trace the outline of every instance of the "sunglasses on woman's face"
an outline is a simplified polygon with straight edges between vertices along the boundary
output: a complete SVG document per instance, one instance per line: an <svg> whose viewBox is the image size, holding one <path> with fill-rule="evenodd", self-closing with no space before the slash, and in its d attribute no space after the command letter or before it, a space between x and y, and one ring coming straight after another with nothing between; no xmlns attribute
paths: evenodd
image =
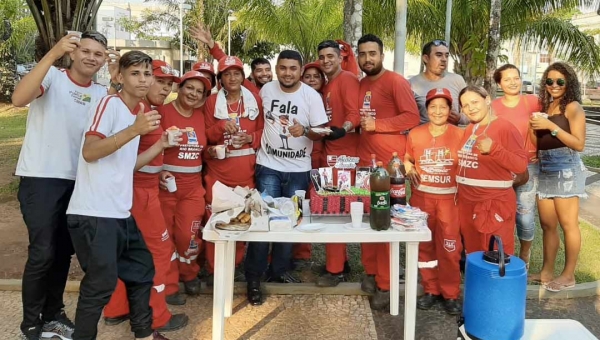
<svg viewBox="0 0 600 340"><path fill-rule="evenodd" d="M555 79L547 78L545 83L546 83L547 86L552 86L555 84L561 87L564 86L565 86L566 82L565 79L561 78Z"/></svg>

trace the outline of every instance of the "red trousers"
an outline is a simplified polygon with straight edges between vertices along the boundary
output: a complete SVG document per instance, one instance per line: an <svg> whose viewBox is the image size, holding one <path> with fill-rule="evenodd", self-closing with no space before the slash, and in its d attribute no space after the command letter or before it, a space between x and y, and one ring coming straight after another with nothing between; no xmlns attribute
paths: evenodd
<svg viewBox="0 0 600 340"><path fill-rule="evenodd" d="M474 202L461 198L459 189L458 203L460 226L460 230L463 237L464 247L467 254L478 251L485 251L489 250L489 243L492 236L497 235L501 237L505 253L514 255L514 238L516 211L516 197L512 188L508 188L512 194L512 199L503 195L499 199L489 200L485 200Z"/></svg>
<svg viewBox="0 0 600 340"><path fill-rule="evenodd" d="M216 177L208 171L204 176L205 186L207 188L206 195L206 200L207 204L212 204L212 188L217 180L227 186L234 188L237 186L254 188L255 184L253 180L243 183L228 183ZM204 254L206 259L206 269L208 273L214 273L215 251L214 243L210 242L205 242L205 250ZM235 266L237 267L244 259L246 242L236 242ZM206 212L206 220L210 219L211 211L207 207Z"/></svg>
<svg viewBox="0 0 600 340"><path fill-rule="evenodd" d="M390 290L390 250L389 243L363 243L361 246L361 259L366 275L375 275L375 279L377 286L380 290Z"/></svg>
<svg viewBox="0 0 600 340"><path fill-rule="evenodd" d="M293 246L293 259L298 260L308 260L311 258L312 244L310 243L294 243Z"/></svg>
<svg viewBox="0 0 600 340"><path fill-rule="evenodd" d="M159 190L157 186L153 188L144 188L134 187L133 195L133 203L131 212L149 250L152 255L155 268L155 275L150 297L150 304L153 314L152 328L156 329L165 326L172 316L167 307L165 286L168 272L174 258L174 245L165 225L159 199ZM119 280L116 289L104 310L104 317L114 318L129 314L129 304L124 283Z"/></svg>
<svg viewBox="0 0 600 340"><path fill-rule="evenodd" d="M205 212L205 201L204 199L205 191L200 180L197 185L191 186L178 186L177 192L171 193L162 189L159 196L164 217L169 234L172 238L176 249L178 260L172 262L167 279L166 295L171 295L179 292L179 281L187 282L196 278L200 270L200 266L196 260L201 251L202 243L199 233L202 223L202 219Z"/></svg>
<svg viewBox="0 0 600 340"><path fill-rule="evenodd" d="M344 268L344 263L348 258L346 248L346 244L342 243L331 243L329 244L325 244L326 254L326 268L327 272L334 274L339 274L343 272Z"/></svg>
<svg viewBox="0 0 600 340"><path fill-rule="evenodd" d="M459 265L462 249L458 212L453 196L424 194L414 190L410 199L410 203L413 207L417 207L428 214L428 223L432 236L432 241L419 243L419 270L422 278L421 283L424 288L424 292L436 295L441 295L446 299L457 299L460 293L460 282L461 278Z"/></svg>

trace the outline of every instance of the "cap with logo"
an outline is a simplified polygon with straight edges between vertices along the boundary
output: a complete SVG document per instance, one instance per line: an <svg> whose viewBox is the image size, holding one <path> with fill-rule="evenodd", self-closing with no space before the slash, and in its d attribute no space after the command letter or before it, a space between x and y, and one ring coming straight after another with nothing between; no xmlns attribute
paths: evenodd
<svg viewBox="0 0 600 340"><path fill-rule="evenodd" d="M198 71L190 71L186 73L181 77L180 82L182 84L186 81L192 79L196 79L201 81L204 85L204 91L208 91L212 88L210 79Z"/></svg>
<svg viewBox="0 0 600 340"><path fill-rule="evenodd" d="M443 98L448 100L449 101L449 105L452 105L452 96L449 90L445 88L435 88L431 90L426 94L426 104L427 104L432 100L438 98Z"/></svg>
<svg viewBox="0 0 600 340"><path fill-rule="evenodd" d="M167 63L161 60L152 60L152 68L154 77L165 78L173 78L173 82L180 83L179 75L179 71L173 68Z"/></svg>
<svg viewBox="0 0 600 340"><path fill-rule="evenodd" d="M215 80L216 75L213 64L209 62L203 61L202 62L198 62L196 63L192 66L192 70L195 71L204 72L210 74L210 76L211 82L213 86L216 84L216 78Z"/></svg>
<svg viewBox="0 0 600 340"><path fill-rule="evenodd" d="M235 68L240 69L243 73L244 71L243 62L238 57L232 56L226 56L222 58L221 58L218 63L218 72L221 73L231 68Z"/></svg>

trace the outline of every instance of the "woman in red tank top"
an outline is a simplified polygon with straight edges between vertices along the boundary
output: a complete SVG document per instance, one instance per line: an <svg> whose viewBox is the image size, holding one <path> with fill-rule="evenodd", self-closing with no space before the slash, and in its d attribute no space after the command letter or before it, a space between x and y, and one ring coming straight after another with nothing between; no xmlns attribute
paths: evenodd
<svg viewBox="0 0 600 340"><path fill-rule="evenodd" d="M206 134L204 120L201 109L195 108L202 99L206 91L211 85L209 79L197 71L189 71L181 79L177 99L170 103L157 108L162 115L161 124L164 130L177 129L182 132L182 140L178 146L165 150L163 170L161 174L161 181L173 178L176 186L170 190L162 190L159 197L168 231L175 244L178 260L173 261L168 274L166 292L169 301L183 301L178 296L179 289L178 282L183 280L186 294L191 295L196 295L200 293L200 282L197 277L200 268L196 261L201 249L202 242L199 234L205 209L204 190L201 177L202 167L202 153L206 146Z"/></svg>
<svg viewBox="0 0 600 340"><path fill-rule="evenodd" d="M578 219L579 199L585 197L585 169L578 154L585 148L586 130L585 114L581 105L580 85L574 70L565 63L558 62L549 66L544 73L541 85L546 88L539 95L543 113L547 113L547 118L540 114L533 116L530 120L531 127L535 132L540 168L537 196L538 211L543 233L544 254L542 271L539 275L532 275L531 279L540 281L545 289L554 292L573 287L575 283L574 273L581 244L581 238ZM555 262L560 242L558 232L558 223L564 231L565 255L565 266L559 277L554 277Z"/></svg>

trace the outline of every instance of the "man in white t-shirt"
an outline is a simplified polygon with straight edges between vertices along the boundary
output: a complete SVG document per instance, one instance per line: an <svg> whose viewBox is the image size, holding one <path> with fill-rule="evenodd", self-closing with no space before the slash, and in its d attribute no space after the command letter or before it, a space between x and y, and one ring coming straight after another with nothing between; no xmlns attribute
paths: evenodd
<svg viewBox="0 0 600 340"><path fill-rule="evenodd" d="M321 96L313 89L300 81L302 70L302 59L298 51L286 50L279 54L276 67L277 81L269 82L262 87L260 94L262 99L265 121L260 148L257 155L255 175L257 189L273 197L292 197L296 190L308 190L313 140L320 140L323 136L312 131L311 127L324 126L328 121ZM245 265L249 303L256 305L262 304L262 295L260 289L260 278L267 269L268 261L269 243L249 242ZM299 282L289 273L292 254L292 243L273 243L269 281L282 282Z"/></svg>
<svg viewBox="0 0 600 340"><path fill-rule="evenodd" d="M38 339L42 336L48 338L59 336L63 339L71 339L73 325L64 312L63 295L68 275L73 249L67 228L65 212L75 184L78 154L90 107L108 93L106 88L92 82L92 78L107 60L106 37L96 32L84 32L81 37L71 34L61 39L18 84L12 96L13 105L21 107L30 104L25 137L15 173L21 177L18 192L20 206L29 235L28 256L22 279L23 320L21 324L21 339ZM58 69L51 65L66 54L73 60L69 69Z"/></svg>
<svg viewBox="0 0 600 340"><path fill-rule="evenodd" d="M453 124L459 124L464 125L469 123L466 115L460 113L458 94L466 85L465 81L461 75L453 73L447 71L449 56L449 46L447 42L442 40L433 40L424 45L422 51L422 61L425 66L425 70L421 73L409 79L412 88L415 94L415 98L420 112L420 122L424 123L429 121L425 101L426 94L432 89L437 88L446 88L452 93L453 105L448 121Z"/></svg>
<svg viewBox="0 0 600 340"><path fill-rule="evenodd" d="M165 133L153 146L138 155L139 136L158 129L161 117L156 110L148 112L142 101L154 80L151 67L152 59L140 51L131 51L120 57L118 79L123 88L118 94L106 96L90 109L90 114L79 157L75 187L67 212L68 229L78 258L85 275L81 283L75 321L76 328L72 338L76 340L96 340L98 321L117 284L117 278L124 282L129 300L131 329L137 339L167 339L152 330L152 312L149 302L155 271L152 257L130 212L133 198L133 174L169 146Z"/></svg>

